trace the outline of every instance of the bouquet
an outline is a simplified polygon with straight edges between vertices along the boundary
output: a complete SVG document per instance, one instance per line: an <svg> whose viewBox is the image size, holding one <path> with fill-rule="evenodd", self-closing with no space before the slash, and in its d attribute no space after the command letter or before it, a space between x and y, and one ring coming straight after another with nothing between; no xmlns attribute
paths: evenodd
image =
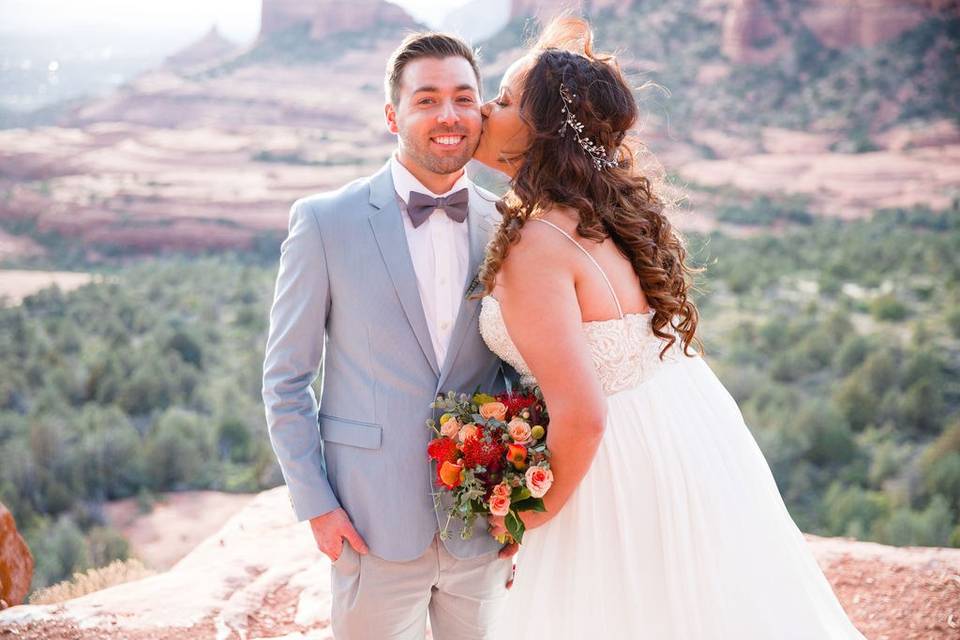
<svg viewBox="0 0 960 640"><path fill-rule="evenodd" d="M430 407L444 411L438 422L430 419L427 423L437 436L428 444L428 456L437 462L437 484L441 491L451 492L453 501L440 537L447 540L450 520L456 517L463 522L461 537L468 540L477 516L489 514L502 516L509 535L497 537L501 544L509 540L521 543L525 527L518 514L524 511L546 511L542 499L554 481L545 440L549 419L539 388L520 393L506 393L495 396L479 393L469 396L451 391L445 396L439 396ZM438 505L441 493L435 494Z"/></svg>

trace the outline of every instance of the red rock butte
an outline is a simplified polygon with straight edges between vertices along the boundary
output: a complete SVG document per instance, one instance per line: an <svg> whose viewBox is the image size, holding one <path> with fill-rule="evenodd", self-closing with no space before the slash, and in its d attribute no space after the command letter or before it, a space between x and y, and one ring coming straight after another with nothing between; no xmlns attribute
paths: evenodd
<svg viewBox="0 0 960 640"><path fill-rule="evenodd" d="M724 21L722 52L734 63L767 64L776 59L789 48L786 26L800 21L823 46L835 49L845 49L855 47L872 47L894 39L906 31L915 27L935 12L947 11L949 3L944 0L813 0L799 9L786 0L778 0L772 3L761 0L729 0Z"/></svg>
<svg viewBox="0 0 960 640"><path fill-rule="evenodd" d="M298 26L307 26L310 40L319 40L327 36L343 32L362 32L378 26L415 27L417 23L399 6L380 0L319 0L312 2L306 2L302 0L263 0L261 11L261 25L260 38L267 38L274 34L282 32Z"/></svg>

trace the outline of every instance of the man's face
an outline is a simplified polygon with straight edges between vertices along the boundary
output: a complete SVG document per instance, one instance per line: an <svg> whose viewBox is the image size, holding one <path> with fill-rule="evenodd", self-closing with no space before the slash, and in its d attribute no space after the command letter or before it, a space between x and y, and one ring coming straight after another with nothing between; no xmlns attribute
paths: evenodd
<svg viewBox="0 0 960 640"><path fill-rule="evenodd" d="M457 56L440 59L428 58L416 59L407 64L402 73L397 105L387 104L385 109L389 130L398 135L400 152L404 158L435 174L448 174L458 171L470 160L479 141L481 125L477 80L472 67L466 59Z"/></svg>

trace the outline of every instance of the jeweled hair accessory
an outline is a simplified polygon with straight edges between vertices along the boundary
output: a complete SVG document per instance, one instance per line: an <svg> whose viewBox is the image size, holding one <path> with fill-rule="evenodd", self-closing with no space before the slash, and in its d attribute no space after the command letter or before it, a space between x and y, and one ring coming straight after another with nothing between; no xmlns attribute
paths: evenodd
<svg viewBox="0 0 960 640"><path fill-rule="evenodd" d="M614 167L618 165L616 161L608 159L605 149L588 138L582 135L584 126L573 113L572 100L577 97L561 82L559 92L564 104L561 112L566 115L564 121L558 132L561 137L565 137L568 126L572 131L574 138L590 157L597 170Z"/></svg>

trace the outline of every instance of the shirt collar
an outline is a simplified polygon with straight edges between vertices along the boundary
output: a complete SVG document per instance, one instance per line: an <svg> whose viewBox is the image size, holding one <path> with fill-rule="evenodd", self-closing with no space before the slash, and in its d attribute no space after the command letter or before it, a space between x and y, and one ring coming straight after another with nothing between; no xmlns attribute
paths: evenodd
<svg viewBox="0 0 960 640"><path fill-rule="evenodd" d="M390 156L390 167L395 190L405 205L411 191L423 193L432 197L442 197L464 188L468 188L471 183L465 169L462 174L447 192L439 194L435 194L426 187L405 167L398 161L396 151Z"/></svg>

